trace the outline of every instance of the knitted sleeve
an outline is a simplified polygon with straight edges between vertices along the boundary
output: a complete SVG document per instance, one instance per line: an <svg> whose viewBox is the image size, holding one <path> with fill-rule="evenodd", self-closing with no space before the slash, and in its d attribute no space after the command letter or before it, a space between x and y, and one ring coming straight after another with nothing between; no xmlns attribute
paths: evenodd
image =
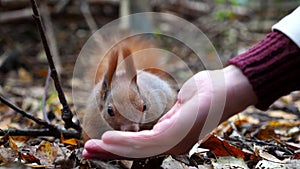
<svg viewBox="0 0 300 169"><path fill-rule="evenodd" d="M255 106L260 109L265 110L278 98L291 92L300 89L300 50L298 46L284 34L276 30L275 30L270 33L261 41L257 44L244 53L233 58L229 62L229 63L238 67L242 70L243 74L248 78L258 98L258 102Z"/></svg>

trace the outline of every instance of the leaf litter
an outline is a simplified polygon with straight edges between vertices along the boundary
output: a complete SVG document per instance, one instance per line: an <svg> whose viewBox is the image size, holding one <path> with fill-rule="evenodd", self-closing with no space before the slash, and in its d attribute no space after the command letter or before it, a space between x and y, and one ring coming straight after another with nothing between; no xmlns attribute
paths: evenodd
<svg viewBox="0 0 300 169"><path fill-rule="evenodd" d="M163 163L163 168L248 168L299 168L300 150L299 118L300 96L299 92L294 92L289 95L281 98L273 105L269 111L263 112L251 107L223 123L214 131L203 140L196 152L187 157L179 158L168 156ZM84 160L81 155L83 145L81 140L70 138L72 139L45 137L11 136L7 132L0 140L0 158L1 164L0 168L126 168L125 162L116 161ZM28 70L26 67L20 67L6 75L6 86L0 85L0 92L9 97L12 102L38 117L42 117L41 106L41 93L43 93L44 88L34 84L43 84L48 68L45 62L40 62L36 63L35 59L30 58L27 65L37 65ZM0 129L22 129L41 128L29 120L16 113L0 102ZM52 91L47 101L48 116L51 116L51 122L62 127L60 105L56 93ZM71 50L70 46L78 50L83 45L72 40L66 47L62 45L62 52L67 56ZM39 46L33 42L29 42L27 38L22 48L33 53L43 53L44 51L33 47L26 49L26 44L30 44L33 46ZM10 34L19 36L18 32L25 32L36 31L37 30L25 27L14 26L13 33ZM75 30L76 24L64 21L66 30ZM68 67L70 64L68 59L61 59ZM64 38L70 35L59 32ZM66 100L72 100L67 89L66 93L70 97ZM72 67L64 69L72 71ZM65 71L63 75L72 73ZM25 55L34 56L34 55L26 53ZM65 43L66 40L59 40ZM236 44L231 46L236 48Z"/></svg>

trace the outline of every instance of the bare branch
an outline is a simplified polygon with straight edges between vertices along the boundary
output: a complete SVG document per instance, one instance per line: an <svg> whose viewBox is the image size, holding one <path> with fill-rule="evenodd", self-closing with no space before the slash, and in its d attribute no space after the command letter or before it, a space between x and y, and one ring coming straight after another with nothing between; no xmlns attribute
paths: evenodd
<svg viewBox="0 0 300 169"><path fill-rule="evenodd" d="M32 14L32 10L29 8L26 8L22 9L13 11L1 12L0 15L0 23L4 23L5 22L18 20L30 17Z"/></svg>
<svg viewBox="0 0 300 169"><path fill-rule="evenodd" d="M79 139L81 138L81 134L79 132L72 130L59 130L59 132L47 129L9 129L7 130L0 130L0 136L4 136L7 132L10 136L29 136L33 137L42 136L51 136L57 138L61 138L62 134L64 138L74 138Z"/></svg>
<svg viewBox="0 0 300 169"><path fill-rule="evenodd" d="M47 129L14 129L4 130L0 130L0 134L1 136L5 135L5 133L9 132L9 135L14 136L52 136L58 138L60 138L62 133L65 139L66 138L76 138L80 139L81 137L81 133L77 131L67 130L63 130L59 129L55 126L50 123L48 123L24 111L20 108L13 104L2 96L0 94L0 101L22 115L32 120L38 124L47 127Z"/></svg>
<svg viewBox="0 0 300 169"><path fill-rule="evenodd" d="M58 75L60 75L62 70L61 62L58 49L57 46L56 40L53 28L53 22L52 24L49 8L46 1L42 1L44 2L41 5L41 10L43 15L42 16L45 25L46 35L47 39L49 43L49 48L53 57L53 58Z"/></svg>
<svg viewBox="0 0 300 169"><path fill-rule="evenodd" d="M88 0L81 0L81 2L80 9L85 19L85 22L86 20L88 26L91 31L91 33L94 33L97 29L97 25L90 11L89 5L87 1Z"/></svg>
<svg viewBox="0 0 300 169"><path fill-rule="evenodd" d="M42 24L40 16L37 5L35 0L31 0L32 7L33 13L33 17L38 27L42 41L47 58L51 72L51 76L54 82L55 87L58 93L59 100L63 107L62 110L62 119L64 120L66 129L67 128L73 128L79 131L81 131L81 127L77 124L76 124L72 121L73 115L69 107L60 83L58 76L52 57L49 47L46 37L43 25Z"/></svg>
<svg viewBox="0 0 300 169"><path fill-rule="evenodd" d="M50 121L47 114L46 109L46 102L48 94L49 84L51 76L51 72L49 67L48 72L45 83L44 92L42 100L42 109L44 120L48 123L50 123Z"/></svg>
<svg viewBox="0 0 300 169"><path fill-rule="evenodd" d="M32 120L38 124L45 126L50 129L54 129L57 128L52 125L41 119L37 118L29 113L26 112L20 108L13 104L2 96L0 94L0 101L4 103L4 104L8 106L12 109L24 116Z"/></svg>

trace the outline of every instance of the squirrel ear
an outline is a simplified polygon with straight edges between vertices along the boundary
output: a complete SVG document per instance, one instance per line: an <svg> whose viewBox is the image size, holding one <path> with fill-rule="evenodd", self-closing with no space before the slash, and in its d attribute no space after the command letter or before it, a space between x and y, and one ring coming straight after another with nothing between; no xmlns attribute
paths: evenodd
<svg viewBox="0 0 300 169"><path fill-rule="evenodd" d="M107 94L108 90L110 90L112 80L114 73L115 73L118 62L118 51L115 49L113 49L110 56L109 55L108 67L105 73L104 78L102 83L101 96L104 98L102 99L106 99Z"/></svg>
<svg viewBox="0 0 300 169"><path fill-rule="evenodd" d="M130 50L126 47L123 47L122 49L122 53L125 64L125 69L126 73L130 79L131 78L132 78L132 82L135 84L137 84L137 75L136 70L133 59L131 55L132 54Z"/></svg>
<svg viewBox="0 0 300 169"><path fill-rule="evenodd" d="M115 49L114 48L109 59L108 68L108 69L105 76L106 76L108 87L110 87L112 79L117 67L118 61L118 51Z"/></svg>

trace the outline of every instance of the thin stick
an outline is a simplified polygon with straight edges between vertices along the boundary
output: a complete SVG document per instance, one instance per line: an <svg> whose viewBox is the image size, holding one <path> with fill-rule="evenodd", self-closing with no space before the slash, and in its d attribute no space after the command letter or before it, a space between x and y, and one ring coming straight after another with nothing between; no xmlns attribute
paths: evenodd
<svg viewBox="0 0 300 169"><path fill-rule="evenodd" d="M51 54L52 54L54 63L57 71L58 73L58 75L60 75L62 70L61 62L56 40L53 28L53 24L51 20L50 12L46 1L43 1L41 4L42 18L44 22L45 28L46 28L45 31L49 46Z"/></svg>
<svg viewBox="0 0 300 169"><path fill-rule="evenodd" d="M66 129L67 128L73 128L77 130L77 131L81 131L81 127L77 124L73 123L72 119L73 117L73 115L69 107L63 91L61 87L57 72L53 61L52 57L47 40L46 38L44 29L42 24L37 5L35 0L31 0L32 7L33 13L33 17L38 27L42 41L47 58L51 72L51 76L54 82L55 87L57 91L60 102L62 105L63 106L62 111L62 119L64 120Z"/></svg>
<svg viewBox="0 0 300 169"><path fill-rule="evenodd" d="M73 130L59 130L59 132L47 129L9 129L7 130L0 130L0 136L4 136L7 132L10 136L29 136L33 137L42 136L51 136L57 138L61 138L61 134L62 134L64 138L73 138L80 139L81 135L77 131Z"/></svg>
<svg viewBox="0 0 300 169"><path fill-rule="evenodd" d="M0 14L0 23L10 22L26 18L29 18L31 16L32 12L30 8L26 8L17 10L12 11L2 12Z"/></svg>
<svg viewBox="0 0 300 169"><path fill-rule="evenodd" d="M26 117L32 120L38 124L45 126L50 129L55 129L57 128L52 125L41 119L37 118L34 116L26 112L20 108L16 106L2 96L0 94L0 101L4 103L4 104L8 106L12 109Z"/></svg>
<svg viewBox="0 0 300 169"><path fill-rule="evenodd" d="M91 13L88 2L87 0L81 0L81 4L80 9L82 13L89 28L92 34L97 30L97 25Z"/></svg>
<svg viewBox="0 0 300 169"><path fill-rule="evenodd" d="M42 100L42 111L44 119L47 123L50 123L50 121L47 114L46 109L46 102L48 95L49 84L51 76L51 72L49 67L48 72L45 83L44 92Z"/></svg>
<svg viewBox="0 0 300 169"><path fill-rule="evenodd" d="M42 120L42 119L37 118L29 113L26 112L20 108L13 104L2 96L0 94L0 101L4 103L4 104L8 106L12 109L26 117L32 120L38 124L47 127L47 129L16 129L0 130L0 136L4 136L6 134L4 133L9 133L10 136L52 136L58 138L60 138L62 133L64 138L75 138L80 139L81 137L81 133L77 131L67 130L58 129L58 128L50 123L46 123L48 122Z"/></svg>

